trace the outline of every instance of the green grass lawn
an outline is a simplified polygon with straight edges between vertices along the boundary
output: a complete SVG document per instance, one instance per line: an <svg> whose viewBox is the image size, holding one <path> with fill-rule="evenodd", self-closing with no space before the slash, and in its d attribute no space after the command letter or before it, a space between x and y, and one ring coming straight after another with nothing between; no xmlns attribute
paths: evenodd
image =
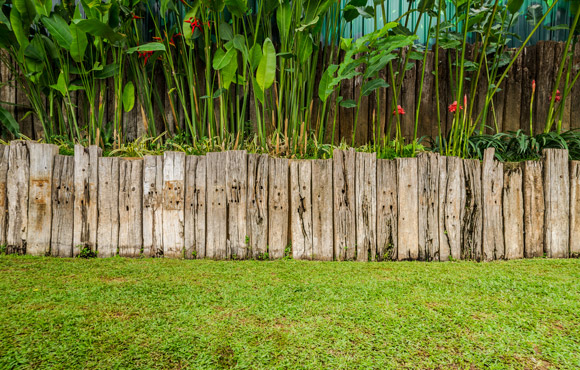
<svg viewBox="0 0 580 370"><path fill-rule="evenodd" d="M580 260L527 260L487 263L349 263L282 261L192 261L161 259L67 259L0 256L0 368L194 368L331 369L438 368L493 369L516 368L580 368Z"/></svg>

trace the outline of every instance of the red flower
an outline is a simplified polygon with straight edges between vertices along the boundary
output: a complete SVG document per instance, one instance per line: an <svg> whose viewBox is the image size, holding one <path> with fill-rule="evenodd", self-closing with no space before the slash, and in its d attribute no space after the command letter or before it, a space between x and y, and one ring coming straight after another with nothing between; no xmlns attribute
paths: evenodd
<svg viewBox="0 0 580 370"><path fill-rule="evenodd" d="M464 108L461 106L458 107L458 105L457 101L454 101L448 108L449 112L454 113L456 112L458 108L461 110Z"/></svg>
<svg viewBox="0 0 580 370"><path fill-rule="evenodd" d="M155 40L159 42L162 42L162 38L158 37L153 37L153 40Z"/></svg>
<svg viewBox="0 0 580 370"><path fill-rule="evenodd" d="M536 82L534 79L532 82L532 93L535 93L536 87Z"/></svg>
<svg viewBox="0 0 580 370"><path fill-rule="evenodd" d="M191 30L192 34L194 32L196 28L199 28L201 32L201 25L198 19L196 18L189 18L189 19L184 21L185 23L189 23L191 26Z"/></svg>
<svg viewBox="0 0 580 370"><path fill-rule="evenodd" d="M561 99L561 94L560 90L557 90L555 98L555 102L557 103L561 101L562 97ZM550 98L553 98L553 94L552 97Z"/></svg>
<svg viewBox="0 0 580 370"><path fill-rule="evenodd" d="M136 15L134 15L133 14L132 19L142 19L144 18Z"/></svg>
<svg viewBox="0 0 580 370"><path fill-rule="evenodd" d="M397 115L397 111L399 115L403 115L406 114L405 110L400 106L402 105L398 105L397 109L393 111L393 115Z"/></svg>
<svg viewBox="0 0 580 370"><path fill-rule="evenodd" d="M152 56L153 52L154 51L145 51L143 52L138 52L139 57L143 57L144 59L144 65L147 64L148 59Z"/></svg>

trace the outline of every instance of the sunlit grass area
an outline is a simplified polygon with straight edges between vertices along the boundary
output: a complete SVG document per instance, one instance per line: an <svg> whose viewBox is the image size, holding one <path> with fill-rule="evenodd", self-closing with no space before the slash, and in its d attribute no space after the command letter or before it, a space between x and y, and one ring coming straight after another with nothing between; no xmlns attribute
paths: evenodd
<svg viewBox="0 0 580 370"><path fill-rule="evenodd" d="M0 256L0 368L194 368L327 369L444 368L488 369L513 368L579 368L580 359L580 260L528 260L487 263L458 262L448 263L373 263L277 261L192 261L161 259L67 259Z"/></svg>

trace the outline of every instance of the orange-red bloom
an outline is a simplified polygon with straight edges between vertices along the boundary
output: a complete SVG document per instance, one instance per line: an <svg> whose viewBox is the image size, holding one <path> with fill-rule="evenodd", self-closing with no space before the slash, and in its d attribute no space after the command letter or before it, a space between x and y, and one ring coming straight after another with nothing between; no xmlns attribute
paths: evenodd
<svg viewBox="0 0 580 370"><path fill-rule="evenodd" d="M536 87L536 82L534 79L532 82L532 93L535 93Z"/></svg>
<svg viewBox="0 0 580 370"><path fill-rule="evenodd" d="M191 26L191 30L192 34L194 32L196 28L199 28L201 32L201 24L197 18L189 18L189 19L184 21L185 23L189 23ZM209 25L209 22L208 23Z"/></svg>
<svg viewBox="0 0 580 370"><path fill-rule="evenodd" d="M558 90L556 91L555 102L559 103L557 102L560 102L562 98L561 99L561 94L560 90ZM553 95L552 96L553 98Z"/></svg>
<svg viewBox="0 0 580 370"><path fill-rule="evenodd" d="M393 111L393 115L396 115L398 111L399 116L400 115L402 115L406 114L405 110L403 109L401 105L398 105L397 109Z"/></svg>
<svg viewBox="0 0 580 370"><path fill-rule="evenodd" d="M449 104L448 110L449 112L454 113L458 110L456 109L462 110L463 108L460 104L459 108L458 105L457 101L454 101L450 106Z"/></svg>
<svg viewBox="0 0 580 370"><path fill-rule="evenodd" d="M145 58L144 59L144 65L147 64L148 59L152 56L153 52L154 51L144 51L142 52L138 52L139 57Z"/></svg>
<svg viewBox="0 0 580 370"><path fill-rule="evenodd" d="M144 18L136 15L133 15L132 19L142 19Z"/></svg>

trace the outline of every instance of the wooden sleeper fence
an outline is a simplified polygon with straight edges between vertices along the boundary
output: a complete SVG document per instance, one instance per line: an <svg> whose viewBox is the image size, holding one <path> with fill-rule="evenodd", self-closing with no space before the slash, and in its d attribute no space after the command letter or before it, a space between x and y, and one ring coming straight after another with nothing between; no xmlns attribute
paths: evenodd
<svg viewBox="0 0 580 370"><path fill-rule="evenodd" d="M580 161L569 161L567 150L546 149L542 161L504 163L494 160L494 149L486 150L483 162L422 152L417 158L377 159L374 153L335 150L332 160L291 160L237 151L210 153L204 156L188 156L181 152L167 152L162 156L147 156L143 159L103 157L97 147L75 146L75 156L60 156L55 145L16 141L0 147L0 242L9 253L77 257L85 247L98 252L98 256L234 259L278 259L288 255L296 259L330 261L423 260L428 261L467 260L484 261L539 257L564 258L580 256Z"/></svg>

